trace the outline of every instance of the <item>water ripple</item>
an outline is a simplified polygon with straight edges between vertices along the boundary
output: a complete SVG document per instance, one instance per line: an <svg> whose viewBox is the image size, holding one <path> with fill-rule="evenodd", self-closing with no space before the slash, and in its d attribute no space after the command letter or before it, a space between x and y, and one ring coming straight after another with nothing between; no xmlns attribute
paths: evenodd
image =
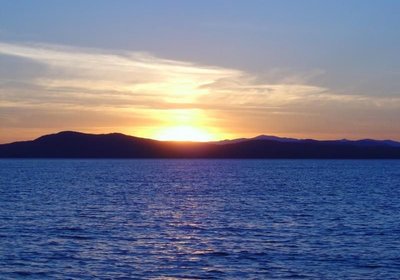
<svg viewBox="0 0 400 280"><path fill-rule="evenodd" d="M356 161L224 160L0 160L0 279L397 279L400 274L400 218L400 161Z"/></svg>

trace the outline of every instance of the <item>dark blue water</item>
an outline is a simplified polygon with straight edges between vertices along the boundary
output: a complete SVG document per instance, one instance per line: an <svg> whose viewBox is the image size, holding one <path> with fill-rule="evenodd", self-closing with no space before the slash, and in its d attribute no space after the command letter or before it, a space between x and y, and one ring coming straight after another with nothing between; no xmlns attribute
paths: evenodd
<svg viewBox="0 0 400 280"><path fill-rule="evenodd" d="M255 279L400 279L400 161L224 160L0 160L0 279Z"/></svg>

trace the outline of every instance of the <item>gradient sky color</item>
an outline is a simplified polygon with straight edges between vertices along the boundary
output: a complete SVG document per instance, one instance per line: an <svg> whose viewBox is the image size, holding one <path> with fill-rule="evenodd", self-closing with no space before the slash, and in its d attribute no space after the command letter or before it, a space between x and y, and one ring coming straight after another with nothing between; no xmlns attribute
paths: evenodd
<svg viewBox="0 0 400 280"><path fill-rule="evenodd" d="M315 1L268 0L234 1L210 0L194 1L64 0L20 1L0 0L0 143L34 138L38 136L63 130L73 130L95 133L119 132L139 136L162 139L165 135L188 132L204 136L204 140L255 136L265 134L303 138L329 139L350 138L400 139L400 1L335 0Z"/></svg>

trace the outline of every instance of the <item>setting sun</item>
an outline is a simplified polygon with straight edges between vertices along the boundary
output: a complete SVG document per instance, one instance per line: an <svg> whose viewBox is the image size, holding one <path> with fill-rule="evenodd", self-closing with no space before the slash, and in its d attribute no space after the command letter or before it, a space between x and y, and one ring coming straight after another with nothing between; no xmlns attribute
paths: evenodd
<svg viewBox="0 0 400 280"><path fill-rule="evenodd" d="M175 126L173 127L168 127L163 129L156 133L154 138L164 141L190 141L203 142L210 141L214 140L214 136L203 129L195 127L189 126Z"/></svg>

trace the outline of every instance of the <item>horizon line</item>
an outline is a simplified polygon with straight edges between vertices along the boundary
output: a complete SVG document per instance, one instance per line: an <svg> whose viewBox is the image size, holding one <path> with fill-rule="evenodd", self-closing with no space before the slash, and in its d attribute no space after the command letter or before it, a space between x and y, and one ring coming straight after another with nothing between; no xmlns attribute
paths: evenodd
<svg viewBox="0 0 400 280"><path fill-rule="evenodd" d="M304 141L308 140L319 141L363 141L367 140L376 141L390 141L395 142L400 144L400 140L390 139L366 138L343 138L331 139L305 138L300 138L284 136L267 134L262 133L252 137L239 137L231 139L227 138L223 139L209 141L191 140L164 140L153 138L137 136L120 132L97 133L93 133L71 130L64 130L52 133L44 134L32 139L18 140L10 142L0 143L0 145L5 145L20 142L25 142L34 141L38 139L43 137L65 133L73 133L91 135L107 135L116 134L143 139L156 141L163 142L191 143L219 143L227 141L227 142L231 141L250 140L283 140ZM255 139L259 137L266 137L277 138L275 139Z"/></svg>

